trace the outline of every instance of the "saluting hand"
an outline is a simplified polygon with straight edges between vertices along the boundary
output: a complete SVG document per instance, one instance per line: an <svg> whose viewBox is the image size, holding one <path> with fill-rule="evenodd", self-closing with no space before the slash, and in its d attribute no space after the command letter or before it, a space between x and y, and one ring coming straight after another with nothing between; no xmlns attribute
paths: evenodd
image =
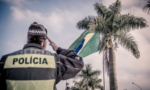
<svg viewBox="0 0 150 90"><path fill-rule="evenodd" d="M50 44L55 52L58 48L58 47L48 36L47 38L50 43L49 46Z"/></svg>

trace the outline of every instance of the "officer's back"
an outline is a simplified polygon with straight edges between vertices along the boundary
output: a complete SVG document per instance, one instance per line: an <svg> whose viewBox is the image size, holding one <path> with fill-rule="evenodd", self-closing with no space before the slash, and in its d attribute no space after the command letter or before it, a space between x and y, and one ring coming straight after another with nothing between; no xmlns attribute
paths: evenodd
<svg viewBox="0 0 150 90"><path fill-rule="evenodd" d="M50 44L55 51L57 51L57 54L54 54L49 51L45 50L46 46L47 31L45 27L40 24L34 23L30 25L28 33L28 44L25 45L22 50L21 50L5 55L1 58L0 65L0 85L2 90L54 90L56 84L61 80L63 80L71 78L75 76L83 67L83 61L81 57L77 56L73 50L71 50L63 49L57 46L54 42L49 39L50 43Z"/></svg>

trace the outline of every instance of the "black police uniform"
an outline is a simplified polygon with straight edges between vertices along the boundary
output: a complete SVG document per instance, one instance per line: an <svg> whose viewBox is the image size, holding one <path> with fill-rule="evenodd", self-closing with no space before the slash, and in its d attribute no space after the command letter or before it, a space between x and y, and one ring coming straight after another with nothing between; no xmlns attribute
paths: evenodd
<svg viewBox="0 0 150 90"><path fill-rule="evenodd" d="M80 57L72 50L63 49L59 47L57 50L57 54L54 54L49 51L45 50L39 44L31 43L27 43L22 50L17 51L10 54L5 55L1 58L0 65L0 90L45 90L56 90L55 86L60 80L64 80L72 78L83 68L84 64L82 58Z"/></svg>

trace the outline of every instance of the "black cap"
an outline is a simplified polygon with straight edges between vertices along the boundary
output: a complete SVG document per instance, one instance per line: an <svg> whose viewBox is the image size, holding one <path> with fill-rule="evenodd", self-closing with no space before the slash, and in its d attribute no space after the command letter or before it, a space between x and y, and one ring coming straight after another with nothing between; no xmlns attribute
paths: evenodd
<svg viewBox="0 0 150 90"><path fill-rule="evenodd" d="M30 38L30 36L39 36L44 38L42 39L46 39L47 34L47 30L43 25L36 23L38 22L32 22L34 23L30 25L28 33L28 41Z"/></svg>

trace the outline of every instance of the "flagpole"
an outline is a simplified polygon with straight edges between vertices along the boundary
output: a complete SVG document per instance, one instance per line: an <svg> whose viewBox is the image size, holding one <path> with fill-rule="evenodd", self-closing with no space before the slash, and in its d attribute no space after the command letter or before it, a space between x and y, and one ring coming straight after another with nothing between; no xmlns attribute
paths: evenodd
<svg viewBox="0 0 150 90"><path fill-rule="evenodd" d="M105 50L103 53L103 82L104 90L105 90L105 78L104 65L104 54Z"/></svg>
<svg viewBox="0 0 150 90"><path fill-rule="evenodd" d="M67 79L66 81L66 89L67 87Z"/></svg>

